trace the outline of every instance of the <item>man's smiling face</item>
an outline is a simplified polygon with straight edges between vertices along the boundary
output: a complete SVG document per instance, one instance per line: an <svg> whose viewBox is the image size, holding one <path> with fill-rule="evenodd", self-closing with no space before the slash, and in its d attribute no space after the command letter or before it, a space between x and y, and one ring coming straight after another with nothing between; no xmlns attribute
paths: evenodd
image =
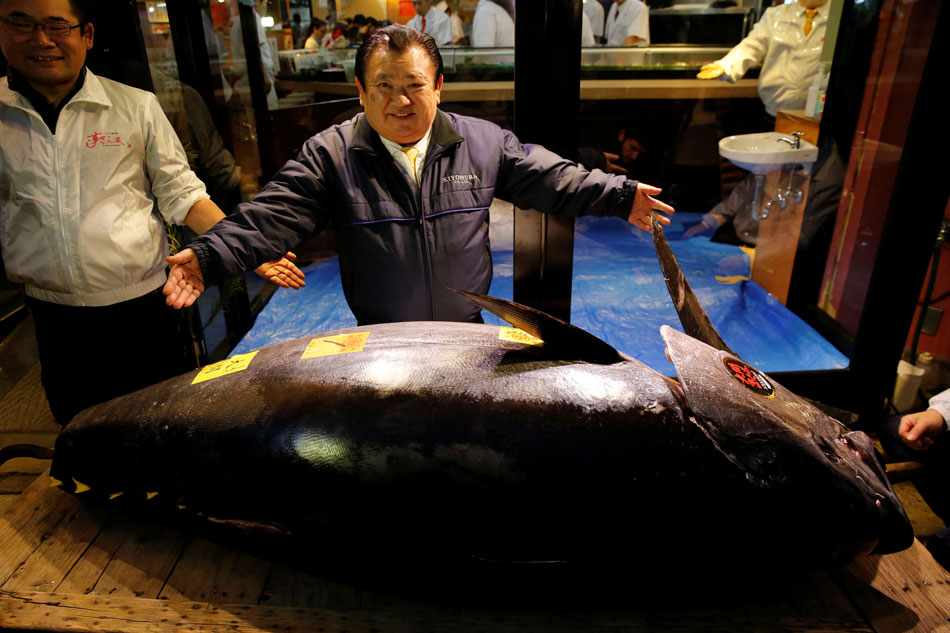
<svg viewBox="0 0 950 633"><path fill-rule="evenodd" d="M413 3L416 14L420 16L425 16L428 12L431 7L431 0L413 0Z"/></svg>
<svg viewBox="0 0 950 633"><path fill-rule="evenodd" d="M415 143L425 135L434 120L440 98L442 76L435 78L436 70L432 61L423 49L418 46L412 46L403 52L396 52L383 47L375 50L367 60L364 74L366 85L357 80L361 104L364 108L369 124L384 138L403 145Z"/></svg>
<svg viewBox="0 0 950 633"><path fill-rule="evenodd" d="M75 82L85 62L87 51L93 46L93 27L91 23L71 30L67 36L52 38L39 28L30 33L16 32L7 25L0 22L0 49L10 65L15 69L39 92L48 97L61 96L67 92ZM74 25L80 22L79 18L73 11L69 0L0 0L0 18L17 18L42 23L51 22Z"/></svg>

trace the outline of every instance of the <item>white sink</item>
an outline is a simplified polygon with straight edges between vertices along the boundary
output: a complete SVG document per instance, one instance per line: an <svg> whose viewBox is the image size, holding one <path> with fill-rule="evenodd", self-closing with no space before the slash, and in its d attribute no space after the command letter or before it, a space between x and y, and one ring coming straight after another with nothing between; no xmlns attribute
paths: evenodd
<svg viewBox="0 0 950 633"><path fill-rule="evenodd" d="M791 144L779 139L796 140L792 135L773 132L730 136L722 139L719 143L719 154L741 168L759 174L780 168L786 164L800 164L808 168L817 159L818 149L814 144L801 139L799 148L795 149Z"/></svg>

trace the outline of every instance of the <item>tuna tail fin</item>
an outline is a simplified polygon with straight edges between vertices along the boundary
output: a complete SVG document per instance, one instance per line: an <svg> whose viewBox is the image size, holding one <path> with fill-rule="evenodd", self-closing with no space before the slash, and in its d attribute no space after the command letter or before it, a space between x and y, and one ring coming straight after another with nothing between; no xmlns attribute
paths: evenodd
<svg viewBox="0 0 950 633"><path fill-rule="evenodd" d="M548 314L533 308L502 299L456 289L452 290L482 308L544 342L546 350L563 359L580 360L602 364L609 364L623 360L618 351L606 342L585 331Z"/></svg>
<svg viewBox="0 0 950 633"><path fill-rule="evenodd" d="M669 246L662 229L656 218L652 216L652 230L655 248L662 272L680 320L686 334L711 346L737 356L726 344L717 331L689 285L678 263Z"/></svg>

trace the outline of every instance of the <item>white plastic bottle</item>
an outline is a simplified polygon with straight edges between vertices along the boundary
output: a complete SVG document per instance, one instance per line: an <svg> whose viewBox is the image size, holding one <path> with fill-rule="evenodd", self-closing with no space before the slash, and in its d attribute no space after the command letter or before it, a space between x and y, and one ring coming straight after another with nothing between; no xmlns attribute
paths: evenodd
<svg viewBox="0 0 950 633"><path fill-rule="evenodd" d="M815 118L815 109L819 88L820 79L819 75L816 75L811 84L808 90L804 113L806 117Z"/></svg>
<svg viewBox="0 0 950 633"><path fill-rule="evenodd" d="M806 116L817 119L820 119L823 113L826 93L829 81L831 62L820 62L817 74L809 88L804 112Z"/></svg>

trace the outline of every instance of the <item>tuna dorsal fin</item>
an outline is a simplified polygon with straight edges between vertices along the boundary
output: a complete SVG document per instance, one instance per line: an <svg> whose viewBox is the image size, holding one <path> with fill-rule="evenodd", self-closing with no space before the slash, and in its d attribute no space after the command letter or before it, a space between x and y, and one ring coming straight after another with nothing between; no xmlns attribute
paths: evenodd
<svg viewBox="0 0 950 633"><path fill-rule="evenodd" d="M654 243L661 269L679 318L686 334L711 346L735 355L725 343L715 328L693 292L668 244L662 229L656 218L652 216L652 228Z"/></svg>
<svg viewBox="0 0 950 633"><path fill-rule="evenodd" d="M506 300L456 289L452 290L482 308L537 338L544 341L546 350L562 359L581 360L603 364L609 364L623 360L618 351L604 341L583 330L541 311Z"/></svg>

